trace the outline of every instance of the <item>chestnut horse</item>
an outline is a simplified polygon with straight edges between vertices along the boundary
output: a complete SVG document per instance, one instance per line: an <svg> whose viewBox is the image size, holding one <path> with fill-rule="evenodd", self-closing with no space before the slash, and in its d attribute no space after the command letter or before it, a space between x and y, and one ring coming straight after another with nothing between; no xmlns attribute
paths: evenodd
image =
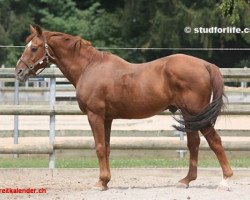
<svg viewBox="0 0 250 200"><path fill-rule="evenodd" d="M20 81L25 81L28 77L38 75L50 62L56 64L68 80L73 84L76 89L76 95L79 106L82 111L86 113L92 130L95 142L95 147L99 163L100 174L99 179L94 187L103 190L108 189L107 185L111 178L109 162L110 148L110 138L111 126L113 119L136 119L150 117L168 109L174 113L178 108L183 116L183 121L179 120L186 128L175 127L187 133L187 144L190 154L189 170L186 177L179 181L179 185L188 187L190 182L197 178L197 168L198 154L200 139L198 132L199 131L204 135L210 147L216 155L223 171L223 177L222 186L228 187L226 180L233 175L233 174L223 148L220 137L214 129L214 125L223 105L223 97L224 83L218 67L201 59L186 55L178 54L165 57L147 63L137 64L132 64L113 54L99 51L92 46L91 43L78 37L69 35L64 33L44 31L38 26L31 27L31 34L27 39L27 45L21 57L18 62L15 70L16 76Z"/></svg>

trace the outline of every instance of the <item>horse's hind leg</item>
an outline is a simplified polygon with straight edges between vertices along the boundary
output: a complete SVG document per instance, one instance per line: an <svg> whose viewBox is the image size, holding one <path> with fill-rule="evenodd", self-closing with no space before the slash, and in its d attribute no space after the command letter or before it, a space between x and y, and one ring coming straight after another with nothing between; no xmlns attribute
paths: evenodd
<svg viewBox="0 0 250 200"><path fill-rule="evenodd" d="M188 144L187 145L190 152L189 170L187 176L179 181L177 187L183 187L187 188L189 185L189 183L197 178L197 171L198 155L200 140L200 138L198 132L188 132L187 135Z"/></svg>
<svg viewBox="0 0 250 200"><path fill-rule="evenodd" d="M227 158L223 147L222 145L221 138L217 133L212 125L210 125L210 126L200 131L203 134L207 141L211 149L213 150L217 157L223 171L223 177L224 179L219 186L219 189L222 189L229 190L229 187L226 181L230 178L233 174L232 170L230 166Z"/></svg>

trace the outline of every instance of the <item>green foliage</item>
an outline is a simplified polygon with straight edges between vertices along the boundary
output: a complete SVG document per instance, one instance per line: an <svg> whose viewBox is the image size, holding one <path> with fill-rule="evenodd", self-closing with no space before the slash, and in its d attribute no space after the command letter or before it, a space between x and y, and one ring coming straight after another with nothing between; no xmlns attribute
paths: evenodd
<svg viewBox="0 0 250 200"><path fill-rule="evenodd" d="M240 21L240 12L245 9L246 3L245 4L244 0L222 0L222 2L219 8L221 10L223 18L228 18L231 23L234 24L238 24Z"/></svg>
<svg viewBox="0 0 250 200"><path fill-rule="evenodd" d="M157 0L153 1L143 0L112 0L108 1L102 0L52 0L0 0L0 45L23 45L25 38L29 33L29 24L39 24L47 30L63 32L74 35L79 35L83 38L92 42L95 47L168 47L166 48L186 47L213 48L228 47L232 48L237 47L245 48L249 47L250 41L250 33L232 34L198 34L192 33L188 34L184 32L184 28L188 26L192 28L199 27L223 27L234 26L242 28L250 27L250 5L244 0L222 0L219 2L215 0L194 1L186 0ZM132 62L142 62L154 59L174 53L186 53L203 58L222 66L236 66L240 61L249 59L248 55L239 53L234 57L228 52L198 51L193 52L177 51L152 51L130 50L112 50L112 52ZM21 49L10 48L6 49L1 48L0 55L0 65L5 64L12 67L16 62L21 53Z"/></svg>
<svg viewBox="0 0 250 200"><path fill-rule="evenodd" d="M24 38L23 36L27 29L29 23L32 23L33 19L31 15L28 13L16 12L12 9L13 7L13 1L3 0L1 1L0 2L0 45L19 45L23 43L20 40L20 38ZM10 48L6 49L1 48L0 55L0 65L2 64L11 65L13 66L16 62L20 53L20 49L13 49L15 48L8 49ZM16 3L18 4L18 0Z"/></svg>

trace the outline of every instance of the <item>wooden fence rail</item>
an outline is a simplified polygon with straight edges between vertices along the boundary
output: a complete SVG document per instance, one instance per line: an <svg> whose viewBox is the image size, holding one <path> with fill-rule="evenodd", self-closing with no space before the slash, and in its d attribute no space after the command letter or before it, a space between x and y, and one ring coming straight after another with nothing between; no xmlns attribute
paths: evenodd
<svg viewBox="0 0 250 200"><path fill-rule="evenodd" d="M59 139L55 139L54 144L46 143L39 143L31 144L27 143L23 144L1 144L0 149L0 154L51 154L54 150L77 149L94 149L95 145L92 137L86 137L82 138L68 138L63 140ZM178 150L180 149L187 150L187 145L186 141L176 140L169 140L169 138L163 137L137 137L132 139L128 137L112 137L111 144L111 149L120 150L128 150L126 149L135 150ZM225 150L232 151L250 151L250 140L245 141L223 141L223 145ZM208 150L210 149L206 141L201 141L199 149L202 150Z"/></svg>
<svg viewBox="0 0 250 200"><path fill-rule="evenodd" d="M83 115L83 112L79 109L78 105L54 105L56 106L52 107L49 105L0 105L0 115ZM231 105L227 105L226 109L222 111L221 115L250 115L250 105L248 104L242 104L236 105L238 104L233 104ZM165 111L166 112L159 113L159 115L172 115L172 113ZM175 114L179 114L178 112Z"/></svg>

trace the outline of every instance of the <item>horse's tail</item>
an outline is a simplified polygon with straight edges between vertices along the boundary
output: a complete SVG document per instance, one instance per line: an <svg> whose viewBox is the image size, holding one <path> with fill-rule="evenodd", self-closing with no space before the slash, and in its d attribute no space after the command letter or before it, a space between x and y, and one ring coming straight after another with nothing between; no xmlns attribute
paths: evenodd
<svg viewBox="0 0 250 200"><path fill-rule="evenodd" d="M221 74L218 67L212 64L208 65L205 65L210 75L210 77L212 88L212 96L213 94L212 102L204 109L198 114L196 115L191 115L187 114L183 115L184 119L185 120L176 120L179 122L184 126L179 127L177 126L173 126L178 130L188 132L198 131L203 129L211 125L214 125L217 119L217 118L225 104L224 104L223 100L223 96L225 96L224 91L224 82Z"/></svg>

